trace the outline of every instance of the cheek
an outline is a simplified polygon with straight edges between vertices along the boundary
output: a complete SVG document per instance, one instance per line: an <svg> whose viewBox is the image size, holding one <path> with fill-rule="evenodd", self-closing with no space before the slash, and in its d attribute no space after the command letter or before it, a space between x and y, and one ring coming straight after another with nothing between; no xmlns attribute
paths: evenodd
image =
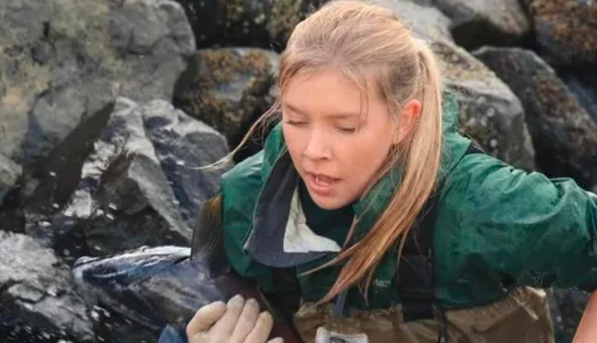
<svg viewBox="0 0 597 343"><path fill-rule="evenodd" d="M380 144L380 142L373 137L366 137L365 139L359 140L353 144L344 147L346 159L344 160L346 164L346 170L350 172L355 178L362 182L367 182L380 167L386 159L389 149L390 144Z"/></svg>
<svg viewBox="0 0 597 343"><path fill-rule="evenodd" d="M288 150L290 154L294 157L298 152L302 150L302 146L304 143L304 139L301 138L301 135L296 132L291 128L287 128L284 126L282 131L283 133L285 143Z"/></svg>

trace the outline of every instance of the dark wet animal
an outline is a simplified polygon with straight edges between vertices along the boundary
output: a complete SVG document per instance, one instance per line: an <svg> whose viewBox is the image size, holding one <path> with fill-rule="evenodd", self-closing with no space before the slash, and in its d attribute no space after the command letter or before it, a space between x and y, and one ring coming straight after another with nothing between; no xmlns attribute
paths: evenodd
<svg viewBox="0 0 597 343"><path fill-rule="evenodd" d="M282 337L286 343L301 343L300 338L279 306L257 290L253 283L239 276L230 268L224 253L219 213L221 199L217 197L204 204L200 220L194 232L191 247L164 246L160 247L144 247L113 256L101 258L81 257L73 267L73 275L77 286L90 304L99 304L150 330L158 331L168 324L182 329L200 307L216 301L226 301L237 294L258 300L262 309L270 310L276 319L271 337Z"/></svg>

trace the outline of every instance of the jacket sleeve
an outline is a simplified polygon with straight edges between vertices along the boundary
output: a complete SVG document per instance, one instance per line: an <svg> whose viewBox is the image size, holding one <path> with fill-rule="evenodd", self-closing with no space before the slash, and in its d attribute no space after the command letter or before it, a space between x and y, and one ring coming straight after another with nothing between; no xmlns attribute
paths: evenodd
<svg viewBox="0 0 597 343"><path fill-rule="evenodd" d="M464 157L457 165L447 180L443 199L450 209L452 224L458 226L455 240L463 253L474 259L475 268L487 268L522 285L545 288L550 287L570 288L575 287L591 292L597 288L597 195L581 188L570 178L549 178L538 172L528 173L487 155L473 154Z"/></svg>
<svg viewBox="0 0 597 343"><path fill-rule="evenodd" d="M224 175L220 184L220 190L222 194L222 217L224 244L226 255L233 269L239 274L256 282L259 288L266 292L275 292L273 281L272 269L257 262L245 249L245 244L250 234L252 227L252 218L253 208L256 201L261 180L261 167L263 160L263 153L261 152L240 163Z"/></svg>

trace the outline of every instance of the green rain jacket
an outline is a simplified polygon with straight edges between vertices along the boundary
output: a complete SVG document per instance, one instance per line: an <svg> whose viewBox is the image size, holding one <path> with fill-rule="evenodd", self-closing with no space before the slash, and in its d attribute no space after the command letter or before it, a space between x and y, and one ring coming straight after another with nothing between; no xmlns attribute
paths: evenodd
<svg viewBox="0 0 597 343"><path fill-rule="evenodd" d="M453 95L445 94L443 109L444 146L442 155L441 178L443 185L438 209L433 243L436 296L444 308L469 308L495 302L516 284L534 287L576 287L589 291L597 287L597 197L567 178L550 179L540 173L529 173L515 168L493 157L483 154L465 154L471 141L458 133L458 105ZM296 200L298 177L286 150L280 124L269 135L262 151L240 163L223 176L221 184L225 249L233 268L240 274L254 279L266 293L275 291L274 268L289 268L297 274L303 301L317 301L328 291L342 264L304 276L300 274L336 256L346 237L346 228L330 229L337 234L324 237L308 229ZM358 308L386 308L401 302L395 286L397 255L390 250L377 269L365 303L357 290L349 292L346 305ZM394 173L385 178L362 200L353 205L355 214L362 217L353 239L357 240L365 235L390 199L398 184ZM363 211L370 204L370 210Z"/></svg>

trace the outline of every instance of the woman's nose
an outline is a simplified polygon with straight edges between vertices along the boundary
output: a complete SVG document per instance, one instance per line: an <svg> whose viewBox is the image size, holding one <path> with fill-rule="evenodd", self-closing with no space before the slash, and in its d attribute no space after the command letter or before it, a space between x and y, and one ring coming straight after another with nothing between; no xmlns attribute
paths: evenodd
<svg viewBox="0 0 597 343"><path fill-rule="evenodd" d="M308 140L304 151L304 155L308 158L314 160L327 159L331 159L331 150L326 138L326 134L321 130L313 130L308 137Z"/></svg>

